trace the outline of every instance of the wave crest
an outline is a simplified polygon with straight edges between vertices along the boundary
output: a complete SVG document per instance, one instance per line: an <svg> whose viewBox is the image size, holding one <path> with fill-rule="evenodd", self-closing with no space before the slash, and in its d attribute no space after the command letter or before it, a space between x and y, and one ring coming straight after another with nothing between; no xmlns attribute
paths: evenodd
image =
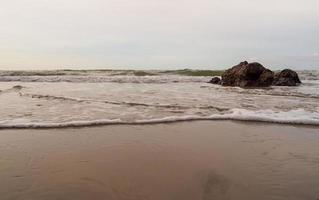
<svg viewBox="0 0 319 200"><path fill-rule="evenodd" d="M0 123L0 128L3 129L34 128L66 128L87 127L91 126L112 125L136 125L151 124L168 123L188 121L209 120L227 120L244 121L259 122L272 123L287 124L304 125L308 125L319 126L319 113L310 113L305 111L301 109L288 111L289 112L275 112L270 110L266 110L252 111L241 109L232 109L232 113L226 114L215 114L208 116L197 116L193 115L185 116L173 116L161 118L139 120L133 121L124 121L120 119L106 119L82 121L75 121L55 123L47 122L49 123L39 122L20 123L8 122L8 121Z"/></svg>

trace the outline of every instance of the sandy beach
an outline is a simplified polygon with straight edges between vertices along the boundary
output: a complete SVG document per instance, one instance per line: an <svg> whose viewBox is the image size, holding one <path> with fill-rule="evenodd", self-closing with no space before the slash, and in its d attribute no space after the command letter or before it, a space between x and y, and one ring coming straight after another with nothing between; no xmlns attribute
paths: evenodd
<svg viewBox="0 0 319 200"><path fill-rule="evenodd" d="M11 0L1 2L0 11L1 30L0 35L0 200L319 200L319 36L319 0L255 0L160 0L66 0Z"/></svg>
<svg viewBox="0 0 319 200"><path fill-rule="evenodd" d="M261 123L246 123L227 121L198 121L166 124L129 126L125 125L120 125L80 128L56 129L26 129L0 130L0 200L41 200L66 199L70 200L89 199L95 199L140 200L144 199L157 200L172 199L195 200L228 199L245 200L252 199L267 200L271 199L308 200L317 200L319 196L319 133L318 127L269 124Z"/></svg>

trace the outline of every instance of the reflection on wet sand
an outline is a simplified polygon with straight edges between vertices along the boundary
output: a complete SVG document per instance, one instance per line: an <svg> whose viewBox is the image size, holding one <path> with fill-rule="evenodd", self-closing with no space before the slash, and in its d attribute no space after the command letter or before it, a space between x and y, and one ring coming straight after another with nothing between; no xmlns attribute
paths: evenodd
<svg viewBox="0 0 319 200"><path fill-rule="evenodd" d="M226 199L228 190L229 190L230 184L229 182L224 176L215 174L216 173L212 172L208 174L206 183L205 181L203 187L203 200L219 199L221 200Z"/></svg>
<svg viewBox="0 0 319 200"><path fill-rule="evenodd" d="M319 150L318 145L319 139L318 128L312 127L300 127L255 123L213 122L198 122L134 126L117 126L95 127L78 129L22 130L0 130L0 200L12 199L35 200L77 199L156 200L173 200L177 199L190 200L198 199L207 200L257 199L261 200L278 199L287 199L294 200L305 199L316 200L319 196Z"/></svg>

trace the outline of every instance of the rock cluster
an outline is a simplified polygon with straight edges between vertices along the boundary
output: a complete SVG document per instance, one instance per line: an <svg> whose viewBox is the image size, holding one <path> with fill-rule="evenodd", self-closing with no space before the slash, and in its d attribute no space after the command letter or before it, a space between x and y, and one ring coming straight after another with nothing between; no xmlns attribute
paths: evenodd
<svg viewBox="0 0 319 200"><path fill-rule="evenodd" d="M259 63L255 62L253 63L249 63L245 61L225 71L221 79L219 77L215 77L209 82L215 84L220 84L224 86L228 86L251 87L268 87L272 85L279 86L298 86L301 82L296 72L290 69L286 69L278 73L276 73L266 68Z"/></svg>

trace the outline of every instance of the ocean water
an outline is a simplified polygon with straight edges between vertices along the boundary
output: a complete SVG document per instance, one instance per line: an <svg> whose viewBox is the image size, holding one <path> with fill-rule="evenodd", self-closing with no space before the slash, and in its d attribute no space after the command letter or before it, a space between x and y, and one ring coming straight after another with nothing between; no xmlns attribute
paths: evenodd
<svg viewBox="0 0 319 200"><path fill-rule="evenodd" d="M297 87L273 87L262 89L246 89L235 87L224 87L207 83L211 77L207 76L190 76L158 71L147 71L142 76L130 71L110 70L98 71L25 71L21 72L7 71L0 71L0 128L49 128L117 124L140 124L195 120L234 120L257 121L276 123L299 124L314 125L319 126L319 71L299 71L303 84Z"/></svg>

